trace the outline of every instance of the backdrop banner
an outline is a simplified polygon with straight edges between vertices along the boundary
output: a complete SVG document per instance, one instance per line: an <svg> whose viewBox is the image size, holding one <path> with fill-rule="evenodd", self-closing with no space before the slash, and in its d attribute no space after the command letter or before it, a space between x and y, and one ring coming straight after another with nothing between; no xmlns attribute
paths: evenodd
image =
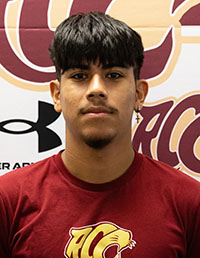
<svg viewBox="0 0 200 258"><path fill-rule="evenodd" d="M59 23L70 15L78 12L101 11L106 13L125 22L141 34L145 49L145 58L141 76L148 81L150 89L144 107L141 112L141 118L138 125L135 121L135 114L133 118L132 129L133 145L135 149L153 158L164 162L190 175L200 181L200 0L125 0L84 0L44 0L40 1L30 0L0 0L0 7L0 139L0 175L10 171L30 164L54 154L65 148L64 129L64 120L62 116L54 111L53 103L49 91L49 81L56 78L54 68L49 56L48 49L52 39L55 29Z"/></svg>

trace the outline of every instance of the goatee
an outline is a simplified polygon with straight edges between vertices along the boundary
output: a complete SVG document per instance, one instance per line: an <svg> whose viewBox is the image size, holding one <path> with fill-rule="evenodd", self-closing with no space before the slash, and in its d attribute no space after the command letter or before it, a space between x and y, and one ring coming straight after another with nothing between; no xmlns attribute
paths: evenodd
<svg viewBox="0 0 200 258"><path fill-rule="evenodd" d="M94 149L98 149L96 150L100 149L98 150L102 149L111 143L114 137L111 137L102 139L96 138L85 138L84 141L88 146Z"/></svg>

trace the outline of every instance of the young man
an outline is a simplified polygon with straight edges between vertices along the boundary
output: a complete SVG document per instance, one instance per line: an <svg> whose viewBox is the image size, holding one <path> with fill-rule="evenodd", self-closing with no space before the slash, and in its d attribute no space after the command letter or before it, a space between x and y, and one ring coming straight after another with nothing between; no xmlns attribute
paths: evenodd
<svg viewBox="0 0 200 258"><path fill-rule="evenodd" d="M0 178L0 257L25 257L32 258L39 257L98 258L102 257L171 258L198 258L200 253L200 209L200 188L198 182L165 164L153 160L133 150L131 140L131 123L133 111L139 112L142 107L148 90L147 82L139 78L139 74L143 59L143 47L139 35L125 24L102 13L90 13L71 16L58 26L50 50L52 59L55 65L57 74L57 80L50 83L51 92L57 112L62 112L66 123L66 149L58 154L25 168L7 174Z"/></svg>

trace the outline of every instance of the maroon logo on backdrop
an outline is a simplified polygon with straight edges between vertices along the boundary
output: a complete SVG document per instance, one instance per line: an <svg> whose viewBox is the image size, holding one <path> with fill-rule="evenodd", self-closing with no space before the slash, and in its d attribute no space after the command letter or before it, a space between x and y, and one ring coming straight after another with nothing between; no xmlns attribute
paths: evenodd
<svg viewBox="0 0 200 258"><path fill-rule="evenodd" d="M19 26L19 34L20 44L24 54L28 60L32 63L41 67L48 67L53 65L49 57L48 49L50 45L51 41L53 37L53 32L48 28L47 17L48 10L49 4L49 0L36 1L24 0L21 12ZM0 61L2 66L8 71L12 74L22 79L33 82L42 83L55 79L55 73L48 73L35 70L29 67L24 63L17 57L9 43L6 33L5 28L5 11L8 3L13 1L11 0L0 0L0 39L0 49L4 51L0 51ZM111 1L111 0L100 1L87 1L87 5L82 1L74 1L71 10L71 14L80 11L86 11L95 10L104 12Z"/></svg>
<svg viewBox="0 0 200 258"><path fill-rule="evenodd" d="M32 62L33 64L45 67L46 66L52 66L52 64L49 57L48 50L51 40L53 36L53 32L48 29L47 22L47 12L48 8L49 0L37 1L24 0L22 8L20 17L19 30L19 39L21 47L24 53L28 60ZM0 0L0 28L1 26L0 35L0 49L4 51L0 51L0 61L2 66L8 71L15 76L28 81L37 82L41 83L49 81L55 77L55 73L46 73L35 70L29 67L18 58L10 45L6 34L4 20L5 22L5 11L8 3L13 1L7 0Z"/></svg>
<svg viewBox="0 0 200 258"><path fill-rule="evenodd" d="M23 3L20 17L19 28L19 37L20 45L25 56L30 62L41 67L49 67L53 65L49 57L48 49L54 33L48 28L48 18L47 16L49 4L49 0L37 1L24 0ZM0 54L0 61L2 66L13 75L22 79L38 83L43 83L55 78L55 73L51 72L43 72L35 70L24 63L17 57L9 43L5 29L5 11L8 3L13 1L11 0L0 0L0 39L1 37L0 46L1 51ZM173 43L172 34L171 29L162 44L158 47L151 50L145 51L145 59L141 74L142 78L148 79L158 75L163 71L170 55ZM84 1L74 0L72 4L70 14L73 14L82 11L82 12L95 11L100 11L105 12L107 8L112 1L110 0L99 1L87 0L87 5ZM200 4L190 9L182 18L180 22L185 25L200 25L199 14ZM176 0L173 7L173 11L184 1ZM156 60L155 56L160 56Z"/></svg>
<svg viewBox="0 0 200 258"><path fill-rule="evenodd" d="M133 139L133 145L135 149L139 149L141 147L142 152L146 154L151 157L153 157L152 148L152 141L156 139L157 145L157 156L159 160L169 164L170 165L176 167L182 162L188 169L197 173L200 173L199 169L200 167L200 160L196 156L194 152L194 148L195 142L199 139L200 135L200 94L195 94L197 95L190 96L184 99L176 105L174 105L174 101L170 100L154 106L147 107L147 106L142 109L141 114L143 118L142 122L140 123L136 132ZM177 125L176 123L180 120L182 115L190 109L195 109L195 118L190 122L182 133L179 137L179 145L176 151L170 151L170 144L172 135ZM149 123L155 118L157 118L150 130L148 129ZM160 127L162 129L159 133Z"/></svg>
<svg viewBox="0 0 200 258"><path fill-rule="evenodd" d="M49 4L49 0L37 1L24 0L23 3L20 17L19 28L19 35L20 45L25 56L30 62L41 67L48 67L53 65L49 57L48 49L54 33L48 28L47 16ZM39 83L43 83L55 78L55 73L50 72L48 73L35 70L24 63L17 57L9 43L5 29L5 11L8 3L13 1L11 0L0 0L0 28L1 26L0 35L1 40L0 43L0 49L5 50L0 52L0 61L2 66L13 75L25 80ZM150 50L145 52L145 58L144 65L141 72L143 78L148 79L160 74L163 70L169 57L172 47L172 32L170 31L161 46L157 47L156 49ZM70 14L73 14L81 11L86 12L93 10L94 11L100 11L105 12L108 6L112 2L111 0L97 1L87 0L87 5L84 1L74 0L72 4ZM159 56L159 58L155 60L154 56Z"/></svg>

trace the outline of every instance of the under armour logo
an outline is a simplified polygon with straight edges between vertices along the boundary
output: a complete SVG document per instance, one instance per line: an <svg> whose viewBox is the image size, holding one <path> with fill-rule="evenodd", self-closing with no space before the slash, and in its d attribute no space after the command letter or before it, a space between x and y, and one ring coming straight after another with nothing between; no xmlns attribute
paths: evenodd
<svg viewBox="0 0 200 258"><path fill-rule="evenodd" d="M57 113L54 109L53 105L45 102L39 101L38 104L38 118L37 122L21 119L12 119L1 122L0 123L0 131L11 134L25 134L30 133L36 131L38 134L39 139L38 150L39 152L43 152L54 148L57 147L62 144L60 137L53 131L51 129L47 128L47 126L54 122L60 115L60 113ZM7 125L12 123L24 123L29 125L31 127L27 129L19 131L15 131L5 128L6 124Z"/></svg>

